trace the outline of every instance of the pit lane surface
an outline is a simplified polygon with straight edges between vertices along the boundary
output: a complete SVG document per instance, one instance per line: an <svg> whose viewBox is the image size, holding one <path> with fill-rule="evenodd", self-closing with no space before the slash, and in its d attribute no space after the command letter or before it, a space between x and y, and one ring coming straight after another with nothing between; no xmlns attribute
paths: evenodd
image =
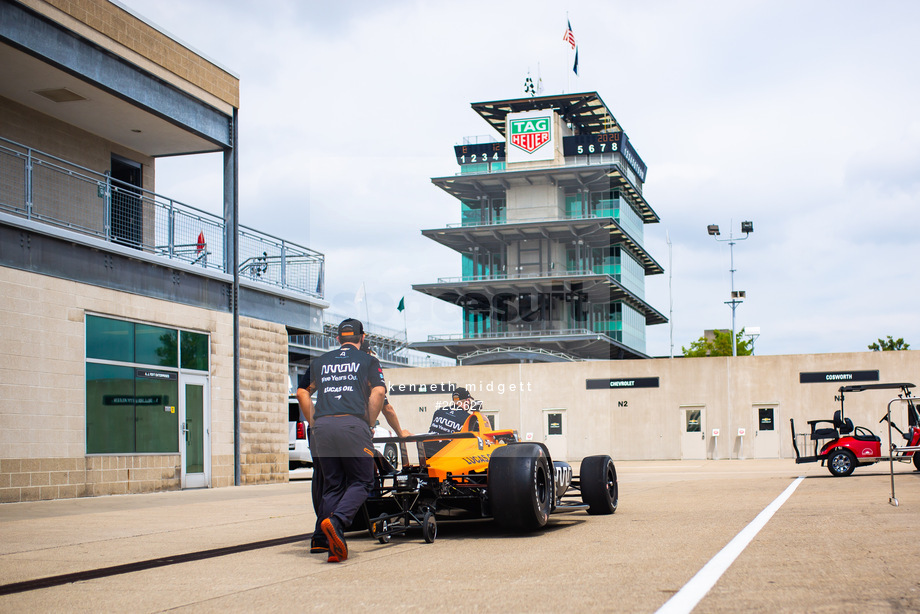
<svg viewBox="0 0 920 614"><path fill-rule="evenodd" d="M795 465L792 460L618 462L621 504L613 516L590 517L583 513L553 517L544 532L528 535L507 535L488 522L440 523L436 543L426 545L417 531L383 546L359 533L350 536L351 559L341 565L329 564L297 542L1 596L0 611L294 611L314 610L431 611L583 611L656 612L801 474L807 476L697 604L694 612L895 612L920 610L920 557L915 539L920 513L920 475L907 465L896 465L897 508L889 505L890 485L886 465L859 469L850 478L833 478L819 465ZM291 536L311 531L314 519L308 502L309 480L286 484L3 505L0 509L0 574L3 584Z"/></svg>

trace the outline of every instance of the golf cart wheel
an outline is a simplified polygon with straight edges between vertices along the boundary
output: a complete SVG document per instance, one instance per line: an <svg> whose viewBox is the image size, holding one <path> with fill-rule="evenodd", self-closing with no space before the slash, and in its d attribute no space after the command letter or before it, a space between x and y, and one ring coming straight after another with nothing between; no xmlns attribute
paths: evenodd
<svg viewBox="0 0 920 614"><path fill-rule="evenodd" d="M580 473L581 494L583 502L589 506L588 514L595 515L605 515L614 513L618 503L618 487L616 471L612 459L606 455L589 456L582 461Z"/></svg>
<svg viewBox="0 0 920 614"><path fill-rule="evenodd" d="M422 530L424 539L426 543L432 543L435 541L437 534L437 524L433 513L429 510L424 513L422 524Z"/></svg>
<svg viewBox="0 0 920 614"><path fill-rule="evenodd" d="M502 528L518 531L531 531L541 528L546 524L553 503L554 491L554 477L550 470L550 460L545 450L541 445L532 443L509 444L495 449L490 458L488 469L488 494L492 515Z"/></svg>
<svg viewBox="0 0 920 614"><path fill-rule="evenodd" d="M857 465L856 457L852 452L844 448L838 448L831 453L827 459L827 466L831 474L836 477L844 477L852 474Z"/></svg>
<svg viewBox="0 0 920 614"><path fill-rule="evenodd" d="M383 455L392 467L398 468L398 455L396 446L393 444L386 444Z"/></svg>

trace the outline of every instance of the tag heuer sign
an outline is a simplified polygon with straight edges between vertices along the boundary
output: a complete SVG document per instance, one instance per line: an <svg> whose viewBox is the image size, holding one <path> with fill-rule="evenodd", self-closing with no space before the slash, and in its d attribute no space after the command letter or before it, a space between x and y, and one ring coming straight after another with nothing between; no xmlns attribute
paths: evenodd
<svg viewBox="0 0 920 614"><path fill-rule="evenodd" d="M510 120L511 135L510 140L511 144L529 153L533 153L548 142L550 141L551 120L551 116L544 116Z"/></svg>

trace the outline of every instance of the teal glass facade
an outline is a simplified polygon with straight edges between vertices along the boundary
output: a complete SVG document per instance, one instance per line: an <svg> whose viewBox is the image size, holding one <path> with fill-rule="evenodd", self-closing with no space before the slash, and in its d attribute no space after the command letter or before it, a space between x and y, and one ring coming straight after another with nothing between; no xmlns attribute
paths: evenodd
<svg viewBox="0 0 920 614"><path fill-rule="evenodd" d="M91 315L86 315L86 354L85 377L86 403L86 454L178 453L179 364L182 369L207 373L209 369L209 338L206 334Z"/></svg>

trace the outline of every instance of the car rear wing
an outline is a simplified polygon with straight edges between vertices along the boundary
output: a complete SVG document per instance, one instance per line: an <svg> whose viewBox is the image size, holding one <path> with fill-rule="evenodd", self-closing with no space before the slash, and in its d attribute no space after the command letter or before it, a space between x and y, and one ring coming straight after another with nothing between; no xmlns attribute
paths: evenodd
<svg viewBox="0 0 920 614"><path fill-rule="evenodd" d="M424 444L426 442L440 441L460 439L477 439L480 451L484 448L483 438L473 432L458 432L450 434L440 434L426 433L404 437L377 437L373 438L373 443L398 443L400 451L400 457L405 465L409 457L407 443L415 443L417 447L419 462L422 468L427 467L427 456Z"/></svg>

